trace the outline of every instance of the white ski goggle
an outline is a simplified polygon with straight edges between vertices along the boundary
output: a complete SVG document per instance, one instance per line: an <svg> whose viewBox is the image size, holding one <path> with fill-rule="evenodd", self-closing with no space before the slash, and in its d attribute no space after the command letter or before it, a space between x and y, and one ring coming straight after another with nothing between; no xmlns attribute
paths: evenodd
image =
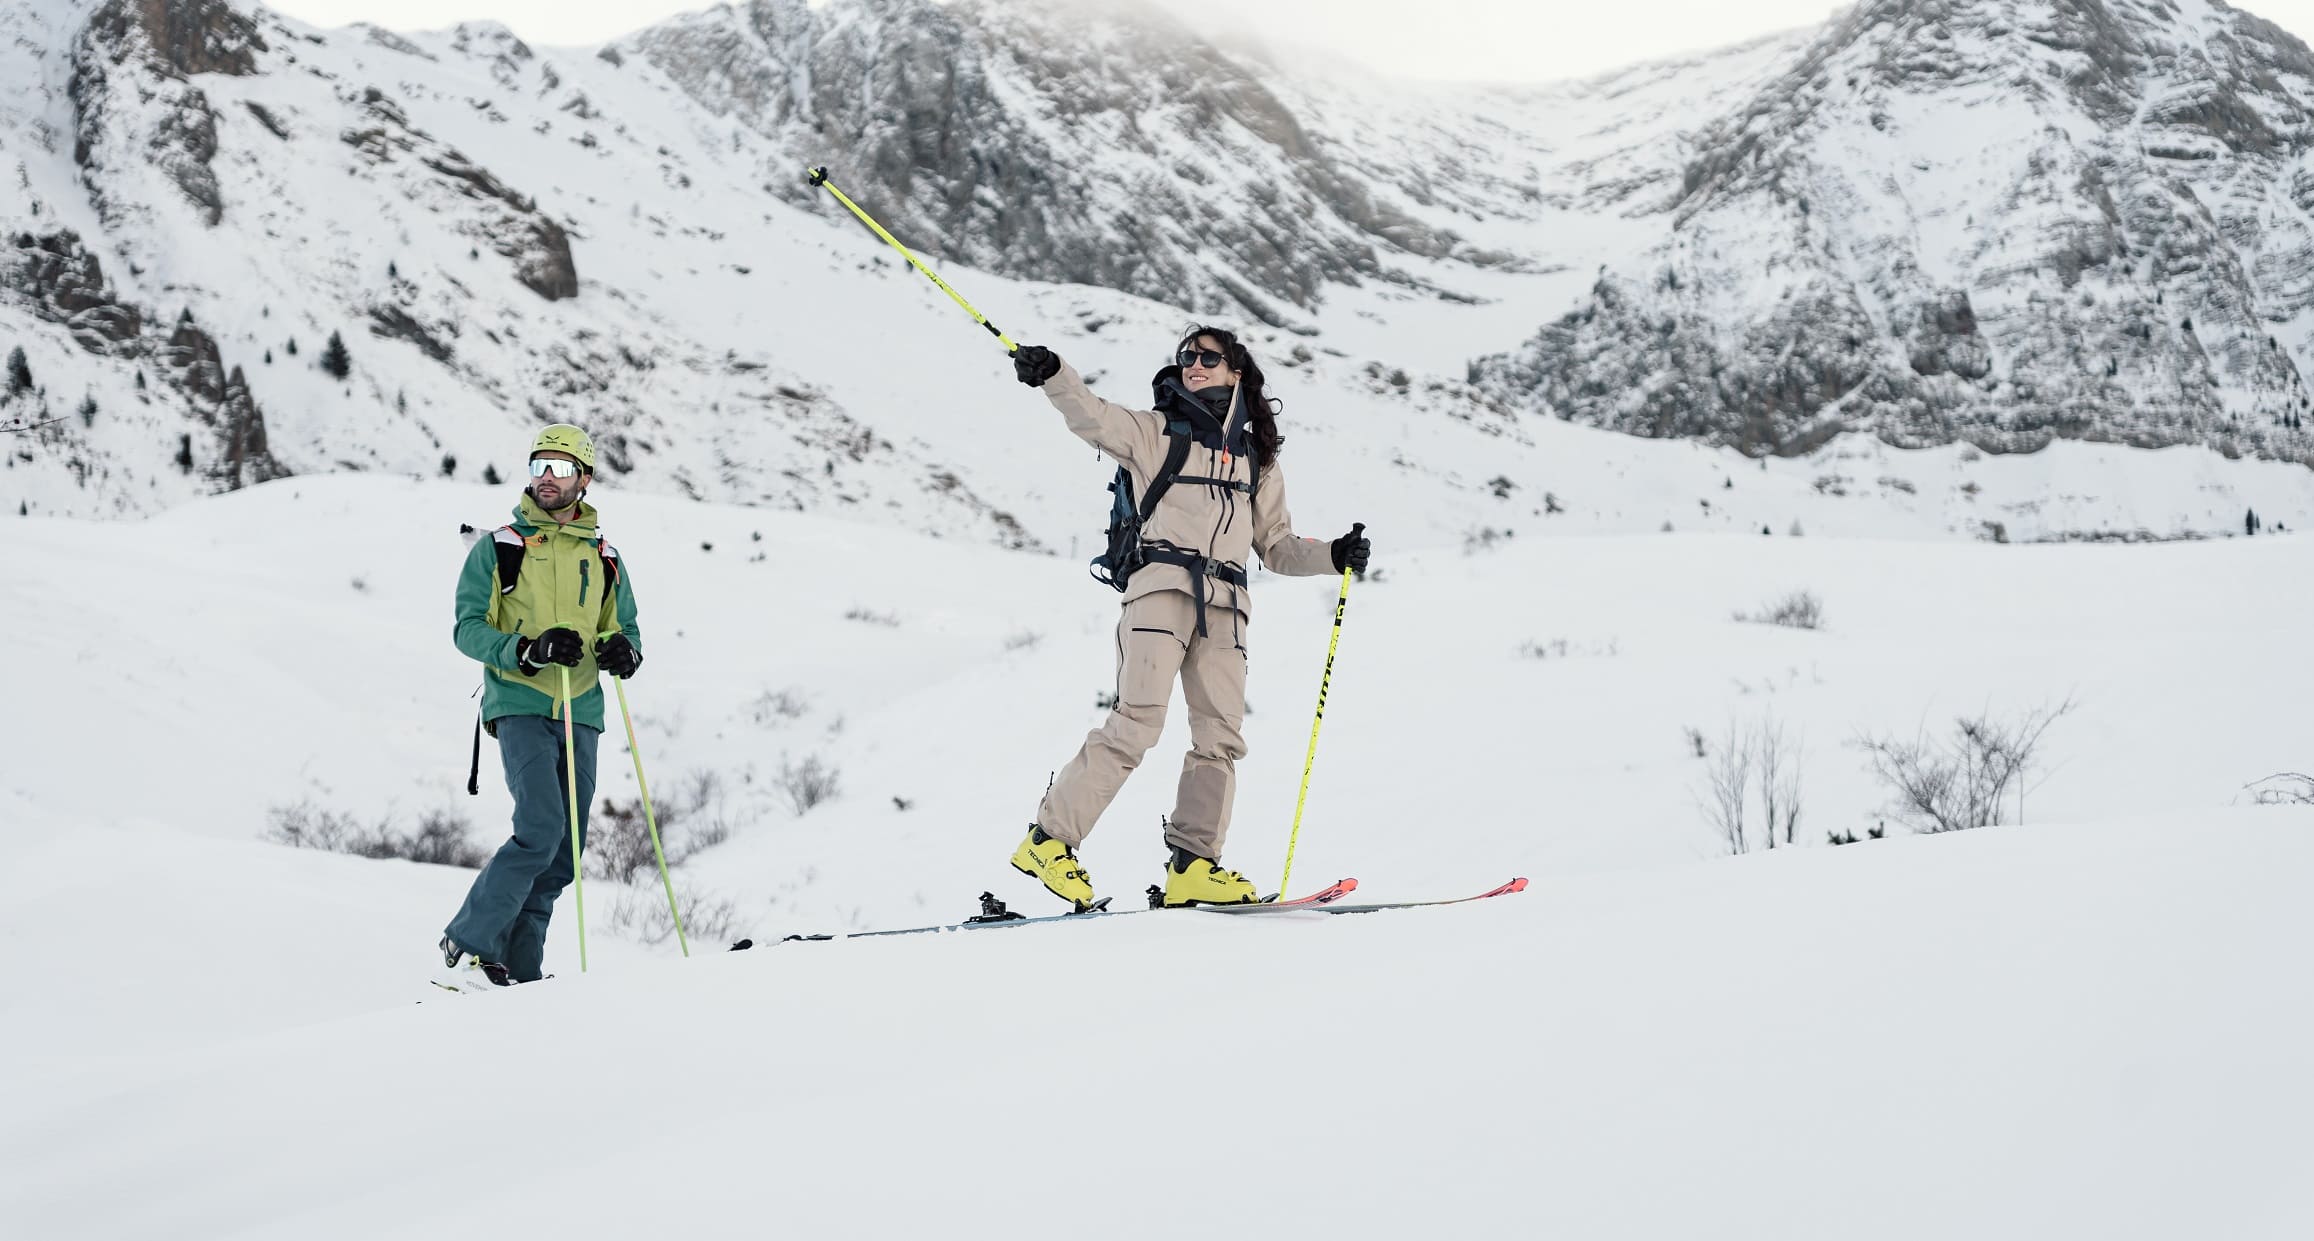
<svg viewBox="0 0 2314 1241"><path fill-rule="evenodd" d="M535 479L551 473L556 479L568 479L574 477L580 470L579 464L570 461L551 459L533 459L528 463L530 476Z"/></svg>

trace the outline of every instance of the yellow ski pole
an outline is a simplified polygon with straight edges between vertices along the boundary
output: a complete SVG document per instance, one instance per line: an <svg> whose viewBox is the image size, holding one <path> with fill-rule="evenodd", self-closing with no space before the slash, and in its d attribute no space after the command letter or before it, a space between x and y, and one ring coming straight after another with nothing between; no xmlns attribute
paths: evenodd
<svg viewBox="0 0 2314 1241"><path fill-rule="evenodd" d="M806 177L810 185L826 189L879 237L896 250L916 269L949 296L977 322L1002 343L1009 354L1017 352L1018 346L975 308L842 191L827 179L827 169L823 166L809 169Z"/></svg>
<svg viewBox="0 0 2314 1241"><path fill-rule="evenodd" d="M1321 686L1285 860L1285 869L1278 891L1279 899L1285 899L1312 772L1319 734L1330 686L1331 673L1335 660L1353 571L1346 567L1343 571L1328 652L1321 681ZM1355 523L1352 533L1352 542L1363 530L1363 523Z"/></svg>
<svg viewBox="0 0 2314 1241"><path fill-rule="evenodd" d="M569 819L573 860L573 881L581 971L586 973L587 963L584 928L582 845L580 832L575 763L575 738L568 666L561 666L560 704L565 734Z"/></svg>
<svg viewBox="0 0 2314 1241"><path fill-rule="evenodd" d="M671 915L683 956L688 957L687 940L655 820L655 812L649 795L630 711L623 690L623 679L612 677L636 773L640 796L654 852L669 902ZM599 636L605 638L619 630L609 630Z"/></svg>

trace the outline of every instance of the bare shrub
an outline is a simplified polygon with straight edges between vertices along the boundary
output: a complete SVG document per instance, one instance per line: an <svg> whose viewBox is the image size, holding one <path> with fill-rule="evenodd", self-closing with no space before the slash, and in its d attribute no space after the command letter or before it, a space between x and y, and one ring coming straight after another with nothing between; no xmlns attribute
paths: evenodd
<svg viewBox="0 0 2314 1241"><path fill-rule="evenodd" d="M2244 787L2243 791L2249 794L2255 805L2299 805L2314 804L2314 777L2296 773L2279 773L2254 782Z"/></svg>
<svg viewBox="0 0 2314 1241"><path fill-rule="evenodd" d="M797 720L808 714L810 707L809 697L798 689L792 687L775 691L766 689L750 705L752 718L758 726L774 727L785 721Z"/></svg>
<svg viewBox="0 0 2314 1241"><path fill-rule="evenodd" d="M1716 754L1708 755L1701 731L1689 728L1690 742L1700 757L1708 757L1704 788L1699 800L1706 819L1721 847L1730 855L1793 845L1802 812L1801 744L1788 738L1782 724L1769 715L1749 727L1731 720Z"/></svg>
<svg viewBox="0 0 2314 1241"><path fill-rule="evenodd" d="M774 782L799 816L838 794L840 787L840 770L814 753L799 762L784 757Z"/></svg>
<svg viewBox="0 0 2314 1241"><path fill-rule="evenodd" d="M367 853L372 857L390 856L416 862L479 870L489 859L491 852L474 843L470 837L470 823L462 816L438 810L421 815L415 832L396 834L386 852Z"/></svg>
<svg viewBox="0 0 2314 1241"><path fill-rule="evenodd" d="M1896 795L1891 814L1921 833L1939 833L2004 823L2012 793L2018 822L2023 820L2028 781L2047 729L2078 706L2070 696L2059 704L2039 706L2014 719L1995 719L1988 710L1955 721L1954 735L1941 741L1918 731L1911 740L1866 734L1856 740L1869 757L1874 774Z"/></svg>
<svg viewBox="0 0 2314 1241"><path fill-rule="evenodd" d="M1707 768L1703 807L1707 820L1726 852L1732 856L1749 852L1745 813L1752 768L1748 738L1731 719L1726 739Z"/></svg>
<svg viewBox="0 0 2314 1241"><path fill-rule="evenodd" d="M613 904L609 921L615 931L630 935L644 944L656 946L675 939L676 926L662 887L646 887L622 892ZM709 944L729 940L737 928L737 909L728 899L706 899L686 886L675 887L676 906L680 909L686 939Z"/></svg>
<svg viewBox="0 0 2314 1241"><path fill-rule="evenodd" d="M440 809L422 814L414 831L402 832L388 818L366 827L350 814L327 810L303 801L291 805L273 807L269 812L270 825L262 837L276 843L342 853L373 859L396 859L479 870L489 859L491 852L471 840L471 825L464 816Z"/></svg>
<svg viewBox="0 0 2314 1241"><path fill-rule="evenodd" d="M1732 617L1739 622L1768 624L1806 630L1817 630L1823 628L1824 614L1821 600L1811 592L1800 589L1768 603L1755 612L1735 612Z"/></svg>
<svg viewBox="0 0 2314 1241"><path fill-rule="evenodd" d="M1494 550L1503 543L1513 538L1513 531L1509 529L1498 530L1491 527L1483 527L1465 534L1464 551L1467 556Z"/></svg>
<svg viewBox="0 0 2314 1241"><path fill-rule="evenodd" d="M1685 740L1695 758L1704 758L1708 756L1708 742L1704 733L1698 728L1688 725L1684 730Z"/></svg>
<svg viewBox="0 0 2314 1241"><path fill-rule="evenodd" d="M730 828L722 813L721 779L714 771L701 769L678 781L672 795L664 795L653 804L660 841L670 870L681 866L696 854L729 838ZM639 799L623 803L606 798L590 819L585 860L586 873L596 880L625 883L656 870L658 860L651 841L651 821Z"/></svg>
<svg viewBox="0 0 2314 1241"><path fill-rule="evenodd" d="M273 807L269 812L269 826L262 838L293 847L338 852L354 852L348 841L365 833L352 815L318 808L311 803L302 801L293 805Z"/></svg>
<svg viewBox="0 0 2314 1241"><path fill-rule="evenodd" d="M1520 657L1538 660L1562 659L1583 656L1612 657L1619 654L1619 639L1613 638L1589 640L1578 642L1562 638L1547 640L1526 639L1517 649Z"/></svg>
<svg viewBox="0 0 2314 1241"><path fill-rule="evenodd" d="M872 611L864 606L855 605L843 615L845 619L857 622L877 625L885 627L899 627L900 621L896 614Z"/></svg>
<svg viewBox="0 0 2314 1241"><path fill-rule="evenodd" d="M1006 638L1004 644L1006 651L1033 650L1043 641L1041 633L1024 629L1015 632Z"/></svg>

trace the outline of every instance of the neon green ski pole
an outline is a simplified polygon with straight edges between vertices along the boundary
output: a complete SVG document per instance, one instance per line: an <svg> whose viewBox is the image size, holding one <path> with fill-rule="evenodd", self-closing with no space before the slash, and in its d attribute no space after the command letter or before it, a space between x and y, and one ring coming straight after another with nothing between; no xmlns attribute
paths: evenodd
<svg viewBox="0 0 2314 1241"><path fill-rule="evenodd" d="M807 180L812 186L826 189L879 237L897 251L916 269L949 296L977 322L1004 345L1008 353L1017 352L1018 346L940 277L842 191L827 179L827 169L823 166L808 169Z"/></svg>
<svg viewBox="0 0 2314 1241"><path fill-rule="evenodd" d="M1278 891L1280 899L1285 899L1313 768L1319 733L1330 688L1331 673L1337 652L1353 570L1346 567L1343 571L1328 652L1321 681L1321 686L1285 860L1285 869ZM1363 529L1363 523L1355 523L1352 533L1353 542Z"/></svg>
<svg viewBox="0 0 2314 1241"><path fill-rule="evenodd" d="M648 790L630 711L623 690L623 678L612 677L636 773L640 796L655 856L665 889L682 956L688 957L687 940L655 818L655 813ZM620 631L610 630L599 636L605 638Z"/></svg>
<svg viewBox="0 0 2314 1241"><path fill-rule="evenodd" d="M582 846L576 785L575 738L568 666L561 666L561 683L560 706L564 725L566 752L566 771L571 839L573 880L581 972L587 972L587 961L584 926Z"/></svg>

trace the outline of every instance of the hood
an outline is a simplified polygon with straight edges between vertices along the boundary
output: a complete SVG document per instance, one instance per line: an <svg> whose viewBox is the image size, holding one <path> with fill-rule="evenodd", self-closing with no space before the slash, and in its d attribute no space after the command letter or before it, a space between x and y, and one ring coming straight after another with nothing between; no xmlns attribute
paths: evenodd
<svg viewBox="0 0 2314 1241"><path fill-rule="evenodd" d="M1186 387L1179 365L1168 365L1156 373L1152 380L1155 411L1188 421L1198 441L1210 447L1220 448L1230 408L1226 394L1234 394L1234 389L1211 390L1222 398L1218 401L1199 395ZM1238 438L1243 439L1245 428L1239 427Z"/></svg>

